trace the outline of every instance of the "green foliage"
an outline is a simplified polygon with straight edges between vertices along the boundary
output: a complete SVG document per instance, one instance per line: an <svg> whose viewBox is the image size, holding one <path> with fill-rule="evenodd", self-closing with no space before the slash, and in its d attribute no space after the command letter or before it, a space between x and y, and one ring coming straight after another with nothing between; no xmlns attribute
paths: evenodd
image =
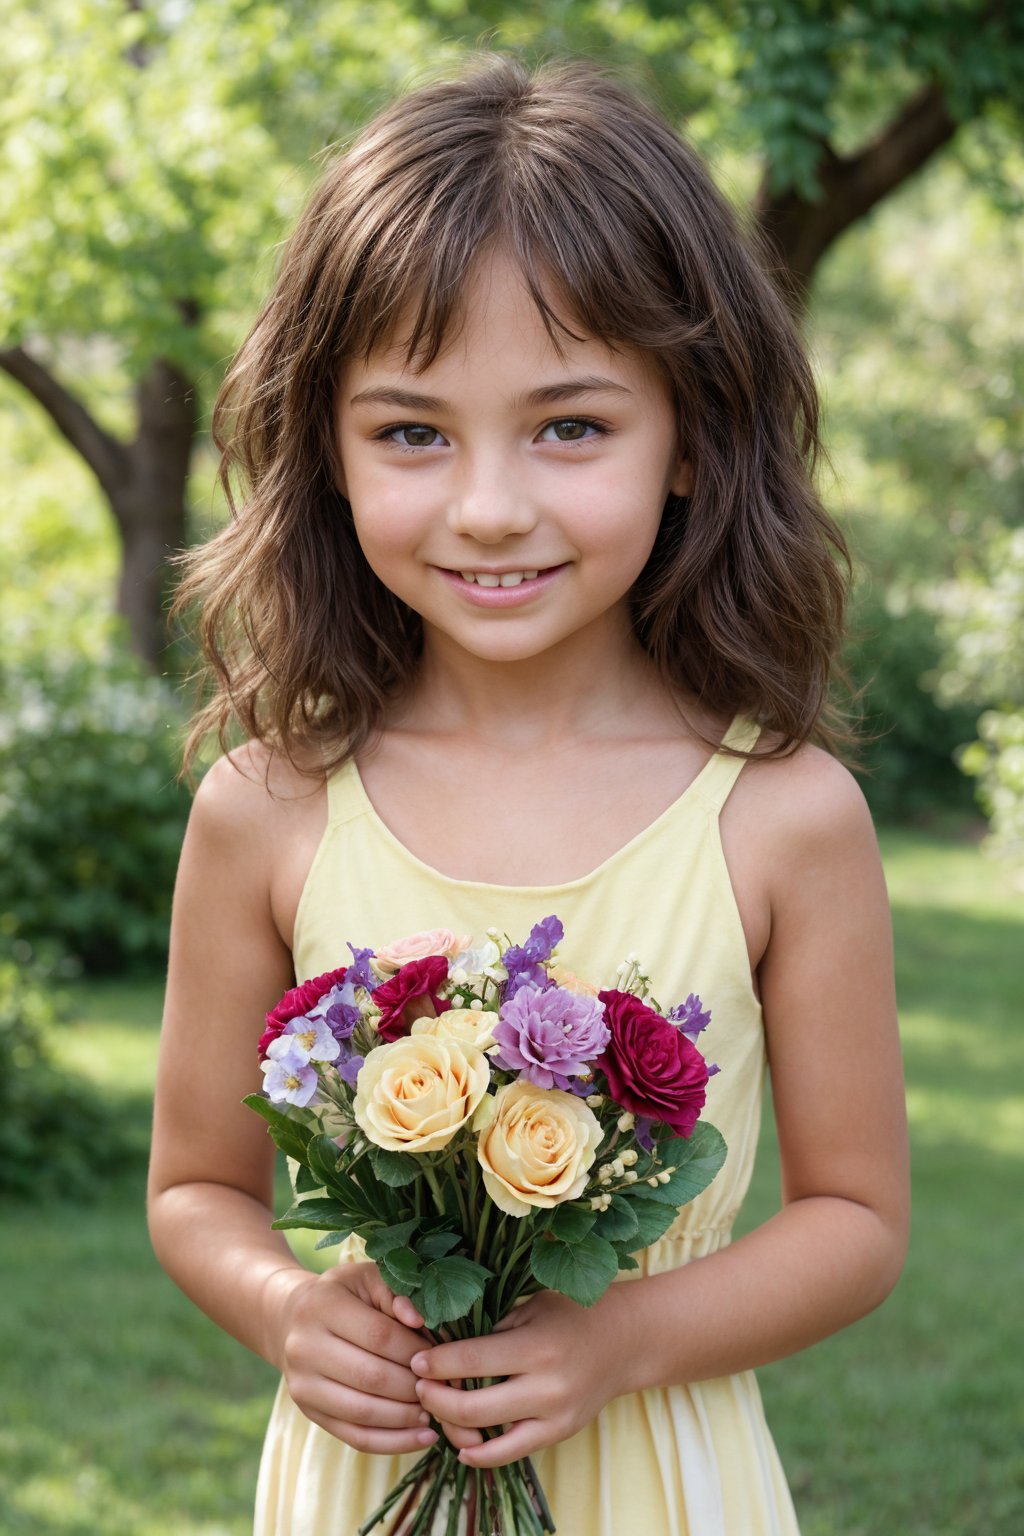
<svg viewBox="0 0 1024 1536"><path fill-rule="evenodd" d="M599 1300L619 1270L619 1257L611 1243L592 1232L586 1236L571 1242L562 1241L543 1233L536 1238L530 1250L530 1270L541 1287L558 1291L583 1306L591 1306Z"/></svg>
<svg viewBox="0 0 1024 1536"><path fill-rule="evenodd" d="M60 987L60 970L33 960L24 945L0 950L0 1195L26 1200L77 1199L96 1195L103 1183L131 1158L118 1125L94 1091L63 1069L60 1063L60 1035L69 1015L69 1004Z"/></svg>
<svg viewBox="0 0 1024 1536"><path fill-rule="evenodd" d="M940 809L969 814L973 803L972 792L957 767L956 754L975 734L976 709L962 704L943 708L929 685L943 653L936 615L918 604L888 606L883 595L869 588L862 590L854 610L851 636L843 657L854 687L862 690L854 708L863 733L859 753L860 783L876 818L885 821L924 817Z"/></svg>
<svg viewBox="0 0 1024 1536"><path fill-rule="evenodd" d="M45 654L30 650L5 657L0 667L0 933L8 938L59 943L96 971L160 963L165 956L174 874L188 808L188 794L176 781L178 709L167 687L112 650L96 659L66 651Z"/></svg>
<svg viewBox="0 0 1024 1536"><path fill-rule="evenodd" d="M939 696L961 705L964 700L995 705L983 712L978 723L978 736L961 755L963 771L977 778L979 797L992 823L990 850L1024 870L1024 649L1024 527L998 535L991 543L984 566L964 574L943 591L944 625L948 646L938 685Z"/></svg>

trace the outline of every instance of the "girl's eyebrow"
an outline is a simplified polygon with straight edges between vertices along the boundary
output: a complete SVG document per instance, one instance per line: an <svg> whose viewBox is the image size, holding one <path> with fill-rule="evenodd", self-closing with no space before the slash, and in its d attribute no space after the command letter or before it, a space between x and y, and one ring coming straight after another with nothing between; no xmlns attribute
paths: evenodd
<svg viewBox="0 0 1024 1536"><path fill-rule="evenodd" d="M560 381L539 387L511 402L513 408L549 404L586 394L605 393L628 395L632 393L625 385L595 374L579 378ZM452 413L455 409L450 403L437 397L388 386L379 386L363 390L352 396L348 405L384 404L405 409Z"/></svg>

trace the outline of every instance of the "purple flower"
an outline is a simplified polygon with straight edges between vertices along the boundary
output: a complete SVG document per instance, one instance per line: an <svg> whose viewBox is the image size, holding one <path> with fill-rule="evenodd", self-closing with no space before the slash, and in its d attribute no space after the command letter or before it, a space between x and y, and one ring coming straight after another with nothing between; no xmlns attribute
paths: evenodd
<svg viewBox="0 0 1024 1536"><path fill-rule="evenodd" d="M339 1043L322 1017L317 1017L312 1009L309 1015L296 1017L286 1024L279 1041L290 1041L292 1047L301 1052L305 1061L333 1061L339 1054ZM273 1052L268 1050L268 1055L274 1056Z"/></svg>
<svg viewBox="0 0 1024 1536"><path fill-rule="evenodd" d="M353 964L347 969L347 976L354 986L360 986L368 991L372 992L378 983L378 979L371 970L369 962L375 953L372 948L358 948L347 940L347 946L353 956Z"/></svg>
<svg viewBox="0 0 1024 1536"><path fill-rule="evenodd" d="M602 1053L611 1035L603 1020L604 1006L597 999L572 993L559 987L536 988L524 985L501 1006L498 1023L493 1032L500 1049L494 1060L505 1069L519 1072L522 1077L539 1087L578 1091L578 1085L570 1080L590 1074L592 1061Z"/></svg>
<svg viewBox="0 0 1024 1536"><path fill-rule="evenodd" d="M652 1152L654 1147L653 1128L655 1122L652 1117L637 1115L634 1130L635 1137L639 1145L648 1153Z"/></svg>
<svg viewBox="0 0 1024 1536"><path fill-rule="evenodd" d="M694 1044L698 1044L698 1036L709 1024L711 1017L711 1010L704 1010L699 995L690 993L683 1004L678 1005L667 1014L668 1021L678 1024L682 1031ZM720 1072L720 1067L713 1063L707 1063L708 1078Z"/></svg>
<svg viewBox="0 0 1024 1536"><path fill-rule="evenodd" d="M347 1040L362 1017L360 1010L355 1003L355 984L351 981L352 971L350 967L345 981L335 985L307 1012L305 1019L314 1025L322 1020L337 1042Z"/></svg>
<svg viewBox="0 0 1024 1536"><path fill-rule="evenodd" d="M696 1045L697 1037L709 1024L711 1017L711 1011L702 1009L700 996L690 993L684 1002L669 1011L667 1017L670 1022L678 1024L685 1035Z"/></svg>
<svg viewBox="0 0 1024 1536"><path fill-rule="evenodd" d="M548 979L540 964L549 959L552 952L564 935L564 927L556 915L550 915L534 926L524 946L510 946L501 958L508 975L505 993L507 998L514 997L523 985L543 986Z"/></svg>
<svg viewBox="0 0 1024 1536"><path fill-rule="evenodd" d="M315 1068L310 1065L308 1056L292 1035L283 1035L269 1044L266 1059L260 1064L264 1075L264 1089L269 1099L274 1103L288 1102L301 1107L307 1106L317 1094L318 1080Z"/></svg>

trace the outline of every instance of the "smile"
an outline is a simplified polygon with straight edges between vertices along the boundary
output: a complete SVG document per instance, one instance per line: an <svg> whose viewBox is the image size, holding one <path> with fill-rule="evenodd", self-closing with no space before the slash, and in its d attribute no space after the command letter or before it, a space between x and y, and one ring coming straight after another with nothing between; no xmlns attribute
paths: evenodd
<svg viewBox="0 0 1024 1536"><path fill-rule="evenodd" d="M529 601L558 579L568 566L564 563L550 567L500 571L465 570L437 567L443 579L460 593L464 599L478 606L493 607L510 607Z"/></svg>
<svg viewBox="0 0 1024 1536"><path fill-rule="evenodd" d="M463 570L458 573L465 582L474 582L482 587L501 587L506 588L518 586L525 580L536 580L539 573L537 569L532 570L515 571L498 574L483 572L476 572Z"/></svg>

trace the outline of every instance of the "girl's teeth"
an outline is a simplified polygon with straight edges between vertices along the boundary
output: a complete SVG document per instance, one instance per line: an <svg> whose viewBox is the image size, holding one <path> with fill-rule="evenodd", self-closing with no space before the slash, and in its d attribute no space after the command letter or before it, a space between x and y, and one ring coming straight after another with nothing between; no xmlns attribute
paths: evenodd
<svg viewBox="0 0 1024 1536"><path fill-rule="evenodd" d="M524 580L532 580L537 578L538 570L505 573L500 576L486 573L475 573L471 571L460 571L463 580L489 588L518 586Z"/></svg>

